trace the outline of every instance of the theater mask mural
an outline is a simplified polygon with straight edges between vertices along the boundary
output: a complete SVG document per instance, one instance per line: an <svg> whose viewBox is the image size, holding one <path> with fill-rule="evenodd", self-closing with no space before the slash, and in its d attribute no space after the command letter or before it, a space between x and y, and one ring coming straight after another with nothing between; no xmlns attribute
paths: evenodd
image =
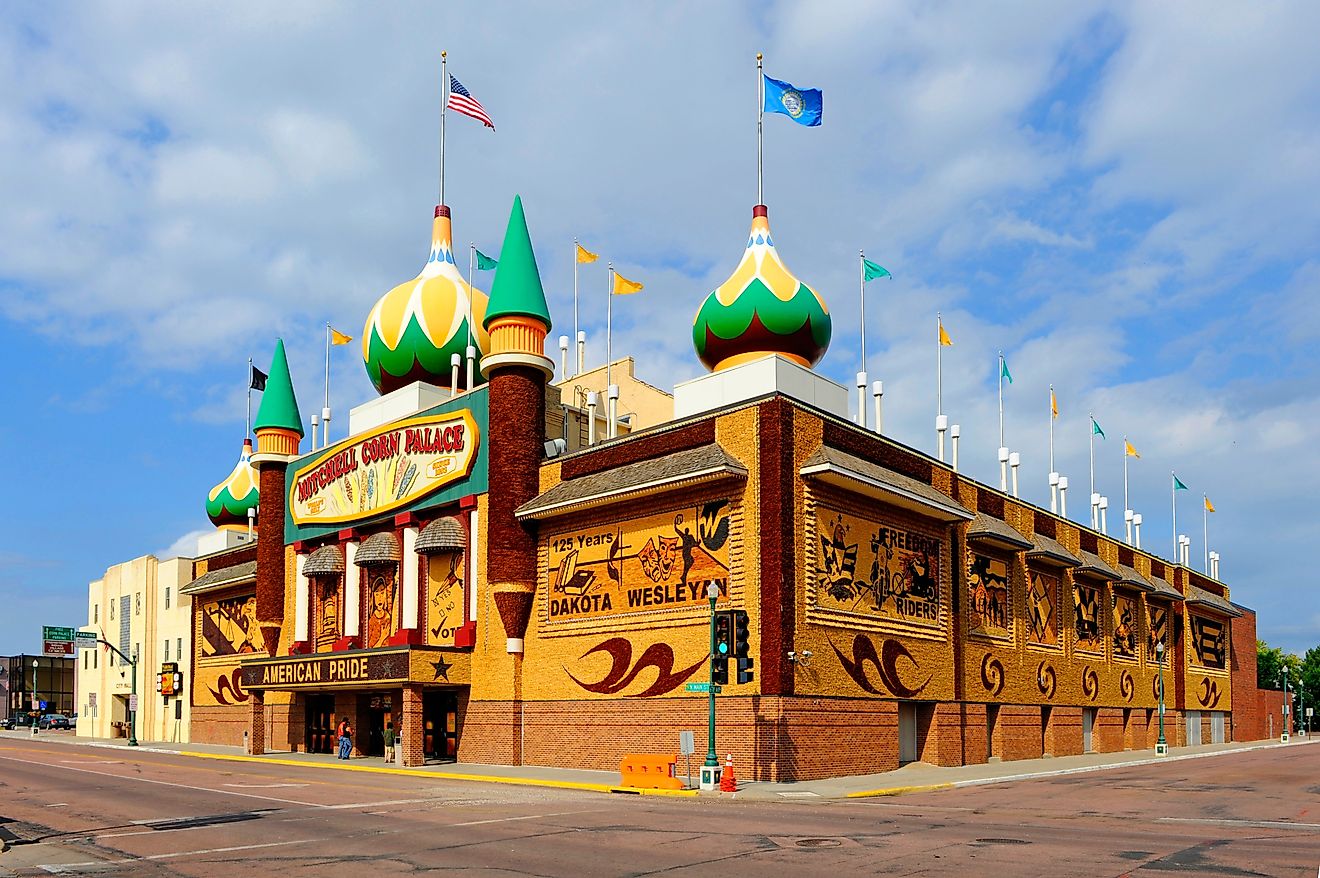
<svg viewBox="0 0 1320 878"><path fill-rule="evenodd" d="M1105 651L1103 617L1101 604L1103 592L1102 588L1078 583L1075 588L1074 623L1077 650L1101 654Z"/></svg>
<svg viewBox="0 0 1320 878"><path fill-rule="evenodd" d="M1009 634L1009 620L1011 616L1011 605L1009 595L1009 577L1007 565L1001 560L984 555L972 553L969 557L968 586L970 608L968 616L970 631L1004 637Z"/></svg>
<svg viewBox="0 0 1320 878"><path fill-rule="evenodd" d="M1029 585L1027 605L1027 638L1030 643L1046 646L1059 646L1059 612L1061 591L1060 580L1057 576L1038 571L1030 571L1029 576Z"/></svg>
<svg viewBox="0 0 1320 878"><path fill-rule="evenodd" d="M1127 595L1119 594L1114 597L1113 608L1113 635L1114 655L1117 657L1135 659L1137 655L1138 640L1137 605L1135 599Z"/></svg>
<svg viewBox="0 0 1320 878"><path fill-rule="evenodd" d="M209 657L255 653L261 649L261 636L256 619L256 603L255 594L207 602L202 608L201 657Z"/></svg>
<svg viewBox="0 0 1320 878"><path fill-rule="evenodd" d="M621 522L548 535L547 544L545 619L551 624L706 606L708 585L715 584L723 601L729 596L729 511L726 499L674 511L627 519Z"/></svg>
<svg viewBox="0 0 1320 878"><path fill-rule="evenodd" d="M816 538L818 557L815 574L815 602L820 609L935 628L940 622L940 552L942 544L938 539L869 519L821 508L817 515L820 531Z"/></svg>

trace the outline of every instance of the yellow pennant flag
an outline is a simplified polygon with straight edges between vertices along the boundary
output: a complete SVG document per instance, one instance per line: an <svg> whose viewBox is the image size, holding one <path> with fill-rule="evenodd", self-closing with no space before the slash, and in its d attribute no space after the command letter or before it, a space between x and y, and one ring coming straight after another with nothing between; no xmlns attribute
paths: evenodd
<svg viewBox="0 0 1320 878"><path fill-rule="evenodd" d="M1059 415L1058 412L1057 399L1052 389L1051 388L1050 395L1051 410L1052 418L1057 419Z"/></svg>
<svg viewBox="0 0 1320 878"><path fill-rule="evenodd" d="M941 346L952 346L953 343L944 328L941 321L938 325L938 341Z"/></svg>
<svg viewBox="0 0 1320 878"><path fill-rule="evenodd" d="M594 263L599 258L598 254L592 253L584 248L579 244L576 245L576 261L583 264Z"/></svg>
<svg viewBox="0 0 1320 878"><path fill-rule="evenodd" d="M1134 457L1139 459L1141 457L1140 453L1136 450L1132 444L1125 439L1125 455Z"/></svg>
<svg viewBox="0 0 1320 878"><path fill-rule="evenodd" d="M330 327L331 339L331 343L334 345L342 345L350 343L353 340L352 337L340 332L332 327Z"/></svg>
<svg viewBox="0 0 1320 878"><path fill-rule="evenodd" d="M1215 508L1211 502L1208 498L1208 496L1203 496L1206 511L1211 512L1216 512Z"/></svg>
<svg viewBox="0 0 1320 878"><path fill-rule="evenodd" d="M644 286L642 283L629 280L616 272L614 278L614 284L612 292L616 295L637 293L642 290Z"/></svg>

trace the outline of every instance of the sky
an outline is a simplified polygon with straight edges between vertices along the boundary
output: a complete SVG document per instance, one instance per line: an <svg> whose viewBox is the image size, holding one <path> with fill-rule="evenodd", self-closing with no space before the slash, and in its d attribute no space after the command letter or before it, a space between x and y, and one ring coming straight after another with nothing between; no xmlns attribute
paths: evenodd
<svg viewBox="0 0 1320 878"><path fill-rule="evenodd" d="M423 266L438 185L440 53L498 126L449 117L446 190L457 241L496 256L513 196L521 193L555 323L552 338L572 332L573 238L603 256L580 272L580 310L592 364L603 361L606 260L647 289L615 304L613 350L637 358L639 377L665 387L700 374L689 327L701 300L736 268L756 199L756 51L770 76L824 91L821 127L765 117L765 200L781 258L830 304L835 338L818 370L849 387L859 366L858 249L894 273L867 286L866 372L885 383L885 431L901 442L934 453L936 311L955 344L944 351L943 409L962 428L962 470L998 484L997 352L1003 350L1014 382L1004 388L1005 444L1021 454L1021 495L1048 507L1048 385L1057 390L1056 469L1069 477L1072 518L1087 517L1089 412L1108 436L1095 442L1097 490L1109 496L1111 534L1122 528L1123 436L1142 454L1129 462L1131 506L1144 516L1143 545L1172 555L1170 472L1186 484L1176 507L1197 568L1203 557L1201 494L1214 502L1207 529L1234 600L1257 609L1259 636L1295 652L1320 643L1320 601L1305 547L1320 544L1315 508L1320 462L1306 439L1320 430L1320 116L1320 5L1312 3L562 3L116 3L10 5L0 23L0 349L5 375L0 443L9 497L0 534L0 654L40 650L40 626L85 624L88 583L133 556L189 554L206 529L205 494L232 469L244 432L247 358L268 365L275 338L285 338L304 416L324 394L324 323L357 337L372 303ZM356 344L333 351L330 392L335 438L343 437L349 408L374 397Z"/></svg>

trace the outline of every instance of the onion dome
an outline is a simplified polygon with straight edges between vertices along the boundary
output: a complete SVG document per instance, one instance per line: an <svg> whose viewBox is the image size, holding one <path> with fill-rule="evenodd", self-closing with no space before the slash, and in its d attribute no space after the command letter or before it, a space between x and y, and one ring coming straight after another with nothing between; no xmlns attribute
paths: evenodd
<svg viewBox="0 0 1320 878"><path fill-rule="evenodd" d="M489 350L489 338L482 325L488 301L484 293L469 286L456 265L449 208L443 205L436 207L430 255L419 276L395 287L378 300L367 318L362 337L364 364L374 386L383 395L418 380L448 388L451 382L451 363L453 353L464 357L469 340L469 309L473 315L472 342L479 358Z"/></svg>
<svg viewBox="0 0 1320 878"><path fill-rule="evenodd" d="M258 506L258 473L251 464L252 444L250 439L245 439L239 460L227 478L211 490L206 503L207 514L214 525L219 528L246 528L248 521L248 510Z"/></svg>
<svg viewBox="0 0 1320 878"><path fill-rule="evenodd" d="M751 231L743 258L732 276L709 295L697 313L693 329L694 346L702 363L714 372L770 354L777 354L806 367L814 366L824 355L831 337L831 319L824 301L816 292L791 274L780 259L771 236L766 206L754 206Z"/></svg>

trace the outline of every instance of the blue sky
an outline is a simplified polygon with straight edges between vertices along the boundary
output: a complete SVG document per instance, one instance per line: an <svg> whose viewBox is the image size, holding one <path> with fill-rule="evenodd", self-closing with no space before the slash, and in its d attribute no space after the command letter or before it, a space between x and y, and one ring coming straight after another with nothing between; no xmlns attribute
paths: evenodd
<svg viewBox="0 0 1320 878"><path fill-rule="evenodd" d="M847 385L858 368L857 249L895 274L868 287L868 373L885 381L887 432L933 452L935 311L956 342L945 354L944 409L962 428L964 470L997 483L996 351L1005 351L1015 382L1005 392L1007 444L1022 454L1023 496L1047 505L1047 385L1058 389L1057 466L1072 482L1070 513L1086 515L1088 411L1110 437L1097 445L1097 488L1110 497L1111 532L1121 525L1122 436L1143 453L1131 466L1132 506L1145 517L1144 544L1171 552L1169 470L1192 488L1179 498L1179 523L1202 558L1200 493L1215 501L1209 535L1235 599L1258 609L1261 636L1298 652L1320 641L1320 603L1304 549L1320 540L1312 503L1320 473L1309 439L1318 432L1320 176L1320 9L1313 4L1160 4L582 3L531 11L500 3L391 4L382 11L350 4L289 2L215 7L134 3L16 6L0 25L0 348L9 380L0 435L11 497L0 547L0 654L38 648L39 625L82 622L87 583L119 560L186 550L205 527L204 494L232 467L243 432L245 361L268 362L275 336L285 337L305 415L322 395L322 324L357 335L374 299L421 268L436 194L438 52L494 116L496 133L457 116L449 124L448 193L458 240L495 254L513 194L522 193L559 332L570 332L573 237L648 286L615 308L615 351L637 356L641 377L663 386L698 374L689 325L700 300L737 265L755 197L755 51L764 51L769 75L824 91L824 125L806 130L781 117L766 118L766 201L781 256L831 304L835 340L820 370ZM331 386L337 429L371 392L355 346L336 349ZM604 270L584 266L581 304L595 362L603 357Z"/></svg>

